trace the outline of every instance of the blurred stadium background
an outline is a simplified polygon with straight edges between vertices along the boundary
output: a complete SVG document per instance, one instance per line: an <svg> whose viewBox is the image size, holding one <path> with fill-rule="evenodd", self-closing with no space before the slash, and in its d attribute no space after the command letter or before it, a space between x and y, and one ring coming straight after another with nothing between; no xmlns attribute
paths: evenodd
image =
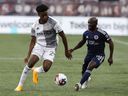
<svg viewBox="0 0 128 96"><path fill-rule="evenodd" d="M36 15L35 8L37 5L38 4L42 3L42 2L48 5L49 5L49 14L53 16L94 16L111 17L128 17L128 0L0 0L0 15L13 15L28 16L32 16Z"/></svg>
<svg viewBox="0 0 128 96"><path fill-rule="evenodd" d="M128 73L127 67L128 58L127 60L128 34L128 0L0 0L0 96L127 96L128 92ZM88 89L82 90L78 93L74 92L74 84L80 79L81 69L81 65L83 61L83 57L85 56L86 52L85 47L73 53L73 58L70 62L64 57L63 46L60 38L60 44L58 48L55 60L54 65L49 72L45 75L40 74L39 81L40 81L37 86L33 85L31 78L32 78L32 74L29 75L25 83L24 90L23 92L19 93L14 92L14 88L16 87L22 71L24 66L23 60L27 52L30 39L30 29L33 22L38 18L35 10L36 6L41 3L47 4L49 7L49 15L52 16L58 20L67 35L67 38L69 43L69 47L73 48L81 38L81 34L87 29L87 21L89 17L93 16L97 16L99 20L99 26L108 32L112 37L115 45L114 60L114 65L110 67L108 66L107 59L109 51L106 44L106 57L105 61L101 67L92 74L92 82L90 82ZM59 87L54 84L54 77L58 72L62 72L66 74L68 78L68 84L63 87ZM41 65L40 61L36 66Z"/></svg>
<svg viewBox="0 0 128 96"><path fill-rule="evenodd" d="M50 16L54 16L61 24L63 29L65 30L66 34L82 34L87 27L87 21L88 17L93 16L97 16L99 19L99 25L111 35L128 35L128 18L127 20L128 14L128 0L0 0L0 33L25 33L30 33L30 29L32 24L37 18L37 14L35 10L35 9L38 4L43 3L49 6L49 14Z"/></svg>

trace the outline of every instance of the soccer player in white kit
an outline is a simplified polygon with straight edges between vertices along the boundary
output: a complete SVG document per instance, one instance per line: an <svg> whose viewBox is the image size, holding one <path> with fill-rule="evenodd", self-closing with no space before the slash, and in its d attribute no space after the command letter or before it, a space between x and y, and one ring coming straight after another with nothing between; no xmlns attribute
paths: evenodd
<svg viewBox="0 0 128 96"><path fill-rule="evenodd" d="M23 85L30 70L32 69L33 71L33 83L37 84L38 82L38 73L40 73L47 72L50 68L53 62L55 55L57 44L57 39L56 37L58 33L59 35L62 39L63 44L65 49L65 56L69 59L71 59L72 55L71 54L68 50L68 46L66 37L63 31L56 21L52 17L48 16L47 9L48 11L48 7L46 5L42 4L38 6L37 6L36 10L40 18L34 23L31 29L31 39L30 43L27 57L24 60L25 63L27 63L23 70L22 74L19 81L18 85L15 90L16 91L22 91L23 89ZM34 68L34 65L41 59L43 59L43 66L37 67Z"/></svg>

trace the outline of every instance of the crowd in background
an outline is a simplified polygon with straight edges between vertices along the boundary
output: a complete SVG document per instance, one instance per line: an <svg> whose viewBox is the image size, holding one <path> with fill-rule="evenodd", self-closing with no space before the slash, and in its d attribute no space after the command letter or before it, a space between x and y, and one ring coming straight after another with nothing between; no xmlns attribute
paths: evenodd
<svg viewBox="0 0 128 96"><path fill-rule="evenodd" d="M128 17L128 0L121 0L113 1L113 2L109 0L104 1L94 0L0 0L0 15L19 15L32 16L37 15L35 9L37 5L43 3L48 5L49 7L49 14L53 16L97 16L114 17Z"/></svg>

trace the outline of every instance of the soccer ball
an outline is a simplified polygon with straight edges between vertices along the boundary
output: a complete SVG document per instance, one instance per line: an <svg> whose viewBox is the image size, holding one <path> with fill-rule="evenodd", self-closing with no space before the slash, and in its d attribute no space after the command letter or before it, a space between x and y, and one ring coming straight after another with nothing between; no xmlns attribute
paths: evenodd
<svg viewBox="0 0 128 96"><path fill-rule="evenodd" d="M66 84L67 82L67 76L66 75L62 73L58 73L55 77L55 84L60 85L58 86L62 86Z"/></svg>

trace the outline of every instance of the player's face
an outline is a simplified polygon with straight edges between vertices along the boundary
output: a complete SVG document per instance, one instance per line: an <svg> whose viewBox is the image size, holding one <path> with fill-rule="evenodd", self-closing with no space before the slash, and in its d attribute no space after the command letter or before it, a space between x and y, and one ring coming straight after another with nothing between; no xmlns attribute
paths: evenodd
<svg viewBox="0 0 128 96"><path fill-rule="evenodd" d="M88 28L90 31L94 31L96 29L97 25L97 20L91 18L91 19L88 20Z"/></svg>
<svg viewBox="0 0 128 96"><path fill-rule="evenodd" d="M47 11L43 12L39 12L38 14L40 18L40 20L43 22L41 23L46 23L48 19L48 15Z"/></svg>

